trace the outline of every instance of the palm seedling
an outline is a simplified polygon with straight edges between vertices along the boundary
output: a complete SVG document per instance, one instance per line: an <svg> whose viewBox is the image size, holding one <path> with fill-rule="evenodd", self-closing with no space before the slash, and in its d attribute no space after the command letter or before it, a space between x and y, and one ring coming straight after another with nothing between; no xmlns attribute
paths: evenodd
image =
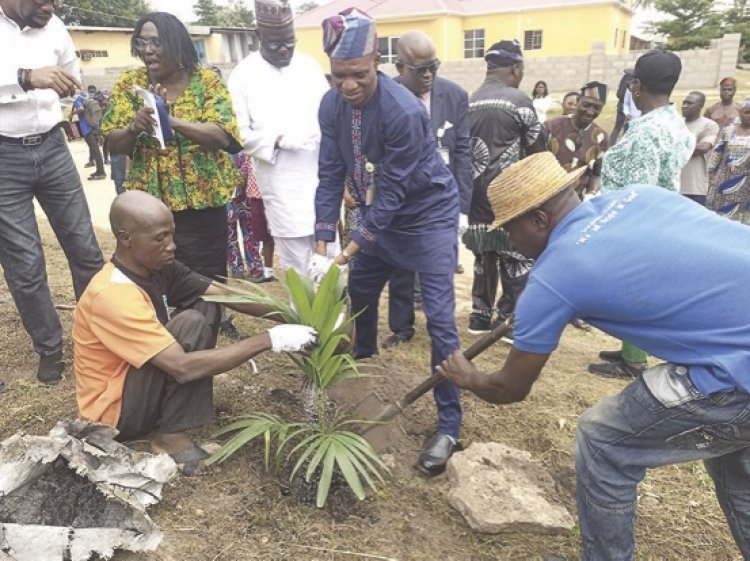
<svg viewBox="0 0 750 561"><path fill-rule="evenodd" d="M349 341L353 317L345 318L347 302L344 283L338 267L331 267L316 291L309 279L300 277L292 268L287 271L284 284L292 305L252 282L238 281L231 287L232 295L204 297L208 300L222 303L245 302L267 305L286 322L313 326L319 334L319 345L307 356L288 355L305 377L303 385L308 390L305 402L305 422L290 422L270 414L262 413L241 417L219 430L216 435L233 434L209 459L208 463L223 462L243 446L259 437L263 437L266 469L273 468L277 474L283 461L293 463L290 480L300 473L308 484L317 480L316 504L319 508L325 505L335 473L340 475L358 499L364 499L367 487L377 491L377 485L382 485L388 469L368 441L352 430L366 421L349 418L331 409L326 390L342 380L363 375L351 355L343 350Z"/></svg>

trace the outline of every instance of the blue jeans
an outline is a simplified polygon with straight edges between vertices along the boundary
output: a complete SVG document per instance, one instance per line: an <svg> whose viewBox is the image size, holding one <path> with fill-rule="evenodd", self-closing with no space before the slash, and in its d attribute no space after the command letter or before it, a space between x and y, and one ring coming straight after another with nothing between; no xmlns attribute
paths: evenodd
<svg viewBox="0 0 750 561"><path fill-rule="evenodd" d="M44 211L69 263L76 298L80 297L92 276L102 268L103 258L94 234L89 211L80 180L62 130L58 130L38 146L25 146L0 142L0 264L23 323L32 340L35 351L43 356L54 353L62 348L62 328L50 295L41 240L34 212L33 199L36 198Z"/></svg>
<svg viewBox="0 0 750 561"><path fill-rule="evenodd" d="M750 420L750 395L737 392L703 395L691 381L687 368L670 364L663 364L648 370L620 393L605 400L583 414L579 421L576 442L577 499L582 537L582 561L628 560L633 558L637 484L643 479L648 468L702 459L714 482L716 494L736 542L745 559L750 558Z"/></svg>
<svg viewBox="0 0 750 561"><path fill-rule="evenodd" d="M126 155L122 154L110 154L111 164L111 178L115 185L116 192L118 195L125 192L123 185L126 178Z"/></svg>
<svg viewBox="0 0 750 561"><path fill-rule="evenodd" d="M349 275L348 286L352 304L352 315L360 313L355 320L355 332L354 353L363 356L370 356L377 353L377 331L379 298L386 283L397 268L375 256L359 252L352 263ZM423 310L427 320L427 330L431 339L431 365L433 369L460 346L455 321L454 270L446 273L419 273L423 299ZM459 437L461 421L460 389L450 382L444 381L437 385L433 393L438 412L437 433L449 435L455 438Z"/></svg>

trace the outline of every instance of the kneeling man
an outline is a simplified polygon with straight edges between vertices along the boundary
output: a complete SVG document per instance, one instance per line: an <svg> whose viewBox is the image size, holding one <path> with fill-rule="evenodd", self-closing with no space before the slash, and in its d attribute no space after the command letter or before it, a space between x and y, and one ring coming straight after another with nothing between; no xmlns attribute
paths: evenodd
<svg viewBox="0 0 750 561"><path fill-rule="evenodd" d="M279 325L264 333L221 348L215 348L220 314L218 305L201 300L202 295L223 294L223 290L175 260L174 225L172 214L162 202L145 192L129 191L117 197L110 211L111 229L116 238L116 249L111 261L94 277L76 307L73 333L75 357L76 395L81 418L108 424L119 429L118 440L128 440L153 432L151 444L154 452L171 454L183 473L190 475L199 470L207 454L190 441L187 431L214 422L212 377L236 367L262 351L291 352L303 350L315 343L317 335L311 327L296 325ZM230 306L235 310L257 316L267 315L271 310L264 306L242 304Z"/></svg>

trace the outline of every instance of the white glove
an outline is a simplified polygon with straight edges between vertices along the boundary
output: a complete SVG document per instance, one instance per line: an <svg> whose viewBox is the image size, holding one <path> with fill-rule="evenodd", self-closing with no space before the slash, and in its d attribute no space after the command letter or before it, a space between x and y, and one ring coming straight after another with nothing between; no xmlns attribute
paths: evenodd
<svg viewBox="0 0 750 561"><path fill-rule="evenodd" d="M315 283L320 283L330 267L334 264L334 260L328 257L314 253L309 262L307 270L308 277Z"/></svg>
<svg viewBox="0 0 750 561"><path fill-rule="evenodd" d="M459 223L458 232L460 236L462 235L468 230L469 226L468 215L461 213L459 216Z"/></svg>
<svg viewBox="0 0 750 561"><path fill-rule="evenodd" d="M318 334L312 327L302 325L288 324L276 326L268 330L272 345L271 351L279 353L284 352L291 352L308 351L314 346L318 344Z"/></svg>

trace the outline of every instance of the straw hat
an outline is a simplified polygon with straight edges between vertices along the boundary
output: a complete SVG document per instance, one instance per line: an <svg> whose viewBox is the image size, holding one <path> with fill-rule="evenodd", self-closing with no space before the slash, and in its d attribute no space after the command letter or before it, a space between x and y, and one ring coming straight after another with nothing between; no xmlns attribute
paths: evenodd
<svg viewBox="0 0 750 561"><path fill-rule="evenodd" d="M545 151L530 156L508 167L489 184L487 193L495 218L490 230L500 227L509 221L529 211L537 208L567 187L575 183L586 170L586 165L569 173L560 165L553 154Z"/></svg>

